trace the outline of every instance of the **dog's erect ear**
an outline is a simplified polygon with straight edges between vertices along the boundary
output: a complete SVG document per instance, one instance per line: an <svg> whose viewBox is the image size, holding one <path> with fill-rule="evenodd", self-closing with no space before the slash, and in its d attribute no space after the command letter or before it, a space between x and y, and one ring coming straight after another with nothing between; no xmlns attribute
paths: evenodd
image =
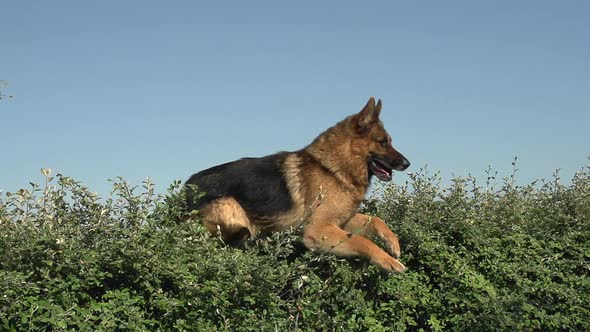
<svg viewBox="0 0 590 332"><path fill-rule="evenodd" d="M375 107L376 118L379 118L380 113L382 108L382 104L381 99L379 99L376 106Z"/></svg>
<svg viewBox="0 0 590 332"><path fill-rule="evenodd" d="M382 104L380 98L378 101L376 106L375 104L375 100L372 96L364 107L359 113L354 116L354 121L358 131L360 132L364 131L370 127L374 123L379 120L379 115L381 110Z"/></svg>

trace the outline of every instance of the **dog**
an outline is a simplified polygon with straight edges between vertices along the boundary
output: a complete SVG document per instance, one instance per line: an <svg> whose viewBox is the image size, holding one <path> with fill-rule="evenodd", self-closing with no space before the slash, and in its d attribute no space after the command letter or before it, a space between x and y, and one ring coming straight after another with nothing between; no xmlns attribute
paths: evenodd
<svg viewBox="0 0 590 332"><path fill-rule="evenodd" d="M361 214L357 212L367 192L373 176L385 182L392 180L392 170L405 171L411 163L392 146L392 141L379 118L382 107L381 99L376 103L372 96L359 113L347 117L315 138L313 142L301 150L290 152L282 152L258 158L245 158L212 167L192 175L185 184L189 210L198 210L205 228L211 233L221 237L224 242L231 245L238 245L250 238L284 230L293 226L302 226L304 246L313 251L329 252L342 257L360 256L368 259L372 263L389 272L403 272L406 267L399 261L400 249L398 237L393 233L381 218ZM370 240L373 235L383 240L387 252Z"/></svg>

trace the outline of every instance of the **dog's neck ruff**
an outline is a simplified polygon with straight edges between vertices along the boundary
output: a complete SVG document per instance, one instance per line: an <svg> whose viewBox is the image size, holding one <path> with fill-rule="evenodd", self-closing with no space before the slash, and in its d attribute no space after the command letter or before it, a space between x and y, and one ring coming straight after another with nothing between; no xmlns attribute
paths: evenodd
<svg viewBox="0 0 590 332"><path fill-rule="evenodd" d="M349 138L350 134L349 131L351 115L321 134L310 144L304 149L325 168L349 191L363 197L367 193L370 182L369 171L366 160L359 158L352 153Z"/></svg>
<svg viewBox="0 0 590 332"><path fill-rule="evenodd" d="M317 144L313 144L305 148L305 151L313 157L321 166L325 168L349 191L364 197L368 189L370 181L368 170L365 162L358 165L352 160L346 160L348 167L339 167L345 164L342 163L342 154L336 152L328 151ZM355 172L363 172L363 176L358 176ZM357 181L363 178L363 181Z"/></svg>

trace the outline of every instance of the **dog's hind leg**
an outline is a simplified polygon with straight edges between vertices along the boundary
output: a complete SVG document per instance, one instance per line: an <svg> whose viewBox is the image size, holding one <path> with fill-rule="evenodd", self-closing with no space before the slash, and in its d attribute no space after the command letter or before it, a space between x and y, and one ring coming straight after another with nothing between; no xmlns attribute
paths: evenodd
<svg viewBox="0 0 590 332"><path fill-rule="evenodd" d="M225 243L234 246L240 244L256 234L255 226L251 223L246 213L239 203L234 198L228 197L224 197L211 202L201 209L203 226L213 235L220 236Z"/></svg>
<svg viewBox="0 0 590 332"><path fill-rule="evenodd" d="M400 258L400 247L398 238L390 229L381 218L358 213L343 226L343 229L354 234L359 234L368 237L376 236L384 241L387 250L396 258Z"/></svg>

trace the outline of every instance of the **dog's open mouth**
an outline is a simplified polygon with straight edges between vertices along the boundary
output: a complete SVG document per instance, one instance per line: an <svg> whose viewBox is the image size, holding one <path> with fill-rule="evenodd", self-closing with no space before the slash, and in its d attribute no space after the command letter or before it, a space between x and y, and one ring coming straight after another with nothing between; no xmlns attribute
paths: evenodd
<svg viewBox="0 0 590 332"><path fill-rule="evenodd" d="M387 182L392 181L392 167L386 162L380 159L373 157L369 159L369 167L371 171L375 176L382 181Z"/></svg>

